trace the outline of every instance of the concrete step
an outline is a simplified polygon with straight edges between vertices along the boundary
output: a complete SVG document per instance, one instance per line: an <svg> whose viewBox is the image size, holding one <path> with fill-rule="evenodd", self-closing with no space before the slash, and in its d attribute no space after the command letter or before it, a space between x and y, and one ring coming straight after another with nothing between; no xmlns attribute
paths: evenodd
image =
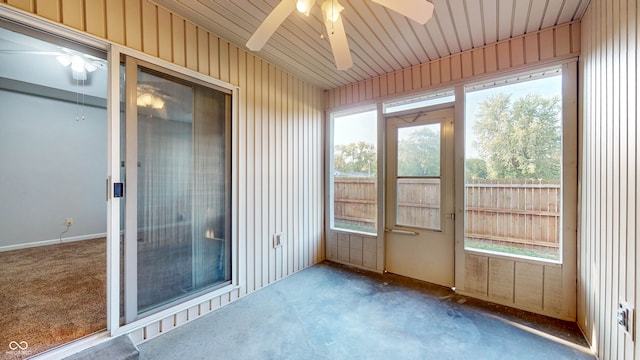
<svg viewBox="0 0 640 360"><path fill-rule="evenodd" d="M67 360L137 360L139 357L139 349L135 346L127 335L123 335L112 339L111 339L78 353L65 358Z"/></svg>

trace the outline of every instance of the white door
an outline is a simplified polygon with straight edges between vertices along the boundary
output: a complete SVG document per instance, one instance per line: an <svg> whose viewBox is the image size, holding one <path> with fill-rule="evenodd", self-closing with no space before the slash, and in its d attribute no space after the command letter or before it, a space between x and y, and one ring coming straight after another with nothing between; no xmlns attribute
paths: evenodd
<svg viewBox="0 0 640 360"><path fill-rule="evenodd" d="M436 284L450 287L454 285L454 160L453 131L454 111L451 107L447 109L430 111L419 110L386 116L387 145L386 150L386 198L385 221L386 271Z"/></svg>

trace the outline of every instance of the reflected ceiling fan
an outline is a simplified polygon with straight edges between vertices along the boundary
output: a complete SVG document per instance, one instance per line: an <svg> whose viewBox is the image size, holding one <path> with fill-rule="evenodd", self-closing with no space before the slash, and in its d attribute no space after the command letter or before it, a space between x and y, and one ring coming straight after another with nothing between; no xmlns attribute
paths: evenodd
<svg viewBox="0 0 640 360"><path fill-rule="evenodd" d="M34 55L55 56L59 63L64 67L68 67L71 69L72 77L75 80L82 81L87 80L87 73L91 73L100 68L101 69L106 70L106 61L97 57L63 47L57 47L61 51L37 50L10 50L0 49L1 54Z"/></svg>
<svg viewBox="0 0 640 360"><path fill-rule="evenodd" d="M338 70L347 70L353 65L346 35L340 14L343 8L336 0L323 0L321 6L323 17L336 66ZM316 0L282 0L265 19L245 45L252 51L259 51L282 23L295 9L308 16L311 8ZM421 24L425 24L433 15L434 5L426 0L370 0L409 18Z"/></svg>

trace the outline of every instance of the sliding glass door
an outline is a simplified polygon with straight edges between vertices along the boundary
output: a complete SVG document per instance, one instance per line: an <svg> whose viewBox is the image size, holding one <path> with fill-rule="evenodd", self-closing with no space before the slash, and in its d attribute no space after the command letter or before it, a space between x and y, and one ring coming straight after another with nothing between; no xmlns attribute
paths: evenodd
<svg viewBox="0 0 640 360"><path fill-rule="evenodd" d="M229 152L231 95L225 90L215 88L127 57L125 68L126 119L125 124L125 187L124 296L124 314L126 323L171 305L178 301L230 283L231 278L230 189L230 156Z"/></svg>

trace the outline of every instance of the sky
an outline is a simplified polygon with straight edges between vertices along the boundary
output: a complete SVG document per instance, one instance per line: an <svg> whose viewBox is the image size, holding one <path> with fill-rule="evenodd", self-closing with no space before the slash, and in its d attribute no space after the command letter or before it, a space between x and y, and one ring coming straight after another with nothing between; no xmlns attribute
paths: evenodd
<svg viewBox="0 0 640 360"><path fill-rule="evenodd" d="M374 108L373 110L361 113L336 118L334 122L334 145L344 145L361 141L364 141L375 145L377 141L377 112Z"/></svg>
<svg viewBox="0 0 640 360"><path fill-rule="evenodd" d="M524 82L515 83L504 86L499 86L466 92L465 111L466 117L465 121L466 135L465 146L466 158L478 157L477 152L473 145L474 138L472 131L480 105L485 99L498 93L505 92L511 95L512 100L525 96L531 93L538 93L546 97L559 96L561 99L562 91L562 76L558 75ZM342 145L362 141L373 144L377 143L376 109L369 111L335 118L334 125L334 145Z"/></svg>

